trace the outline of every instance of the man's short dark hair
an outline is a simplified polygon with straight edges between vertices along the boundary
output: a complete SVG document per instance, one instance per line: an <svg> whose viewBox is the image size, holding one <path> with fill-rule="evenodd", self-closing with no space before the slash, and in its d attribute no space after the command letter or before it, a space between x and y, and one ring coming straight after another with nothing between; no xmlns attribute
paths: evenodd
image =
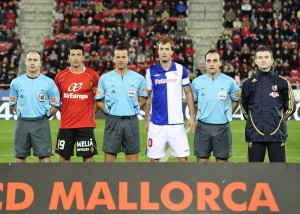
<svg viewBox="0 0 300 214"><path fill-rule="evenodd" d="M83 46L82 46L78 44L73 44L70 49L69 54L70 56L71 50L81 50L82 51L82 55L84 55L84 50Z"/></svg>
<svg viewBox="0 0 300 214"><path fill-rule="evenodd" d="M213 49L209 50L205 55L205 60L206 62L206 58L208 54L218 53L217 54L219 55L219 59L220 57L220 55L217 50ZM220 60L221 60L222 59L220 59Z"/></svg>
<svg viewBox="0 0 300 214"><path fill-rule="evenodd" d="M115 56L115 51L125 51L123 50L127 51L127 55L129 56L129 51L127 47L123 46L120 46L116 47L113 53L113 56Z"/></svg>
<svg viewBox="0 0 300 214"><path fill-rule="evenodd" d="M273 58L273 53L272 49L266 46L260 46L256 49L255 54L255 59L257 57L257 53L260 52L265 52L266 51L270 53L272 60Z"/></svg>

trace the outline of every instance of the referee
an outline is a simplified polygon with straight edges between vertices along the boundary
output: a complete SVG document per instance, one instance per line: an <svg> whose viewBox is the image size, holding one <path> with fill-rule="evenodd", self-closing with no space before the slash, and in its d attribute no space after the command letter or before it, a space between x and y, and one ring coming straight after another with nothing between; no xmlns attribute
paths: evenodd
<svg viewBox="0 0 300 214"><path fill-rule="evenodd" d="M220 72L221 61L219 53L215 50L209 50L205 56L205 65L207 72L206 74L200 76L193 80L192 85L192 89L194 96L195 107L197 108L197 115L196 117L198 121L195 134L194 143L194 153L197 158L197 162L208 162L212 151L215 158L216 158L216 162L228 162L228 158L230 158L232 154L232 137L229 123L232 119L232 115L238 107L240 98L239 93L239 88L235 83L234 79Z"/></svg>
<svg viewBox="0 0 300 214"><path fill-rule="evenodd" d="M105 162L115 162L119 152L124 152L126 156L126 162L137 162L140 149L139 123L137 117L140 110L145 105L147 94L146 83L144 77L134 71L128 69L127 66L130 60L128 53L128 49L121 47L117 47L114 52L113 61L116 67L115 69L101 76L98 86L95 98L97 102L97 105L102 112L107 115L104 134L103 149L105 156Z"/></svg>
<svg viewBox="0 0 300 214"><path fill-rule="evenodd" d="M14 79L10 86L10 104L15 112L17 113L18 118L15 126L14 135L14 154L16 159L16 163L22 163L26 162L26 158L31 155L31 148L33 148L33 155L38 157L40 162L50 162L50 156L52 156L52 143L48 118L52 117L58 110L60 103L60 99L58 90L53 80L40 73L40 69L42 64L41 57L41 53L35 50L30 50L26 56L26 73Z"/></svg>

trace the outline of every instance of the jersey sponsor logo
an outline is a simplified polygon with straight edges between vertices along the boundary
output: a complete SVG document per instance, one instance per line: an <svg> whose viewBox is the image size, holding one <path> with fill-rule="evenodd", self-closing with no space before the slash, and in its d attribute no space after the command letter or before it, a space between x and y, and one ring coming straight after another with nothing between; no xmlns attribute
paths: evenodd
<svg viewBox="0 0 300 214"><path fill-rule="evenodd" d="M39 101L42 102L46 101L46 95L44 93L40 93L42 94L39 94Z"/></svg>
<svg viewBox="0 0 300 214"><path fill-rule="evenodd" d="M277 85L273 85L272 88L273 91L277 91L278 88Z"/></svg>
<svg viewBox="0 0 300 214"><path fill-rule="evenodd" d="M161 80L156 79L155 82L156 86L158 84L165 84L175 82L178 80L176 79L159 79Z"/></svg>
<svg viewBox="0 0 300 214"><path fill-rule="evenodd" d="M76 143L77 151L90 151L92 150L91 147L94 147L93 141L91 138L90 140L84 141L77 141Z"/></svg>
<svg viewBox="0 0 300 214"><path fill-rule="evenodd" d="M270 96L274 98L279 97L279 94L276 92L272 92L271 91Z"/></svg>
<svg viewBox="0 0 300 214"><path fill-rule="evenodd" d="M80 94L68 93L64 93L64 98L75 99L79 99L83 100L88 99L88 95L82 94L84 95Z"/></svg>
<svg viewBox="0 0 300 214"><path fill-rule="evenodd" d="M16 97L14 96L10 96L9 99L10 102L16 102Z"/></svg>
<svg viewBox="0 0 300 214"><path fill-rule="evenodd" d="M72 91L75 92L80 90L83 84L84 83L73 83L68 87L68 91Z"/></svg>

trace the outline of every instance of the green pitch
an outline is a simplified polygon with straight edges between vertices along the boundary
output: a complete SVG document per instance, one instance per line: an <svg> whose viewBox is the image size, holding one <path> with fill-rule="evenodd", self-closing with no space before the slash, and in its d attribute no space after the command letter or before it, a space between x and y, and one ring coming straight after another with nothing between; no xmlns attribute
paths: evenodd
<svg viewBox="0 0 300 214"><path fill-rule="evenodd" d="M13 132L15 121L13 120L5 121L7 120L0 120L0 163L14 163L13 150ZM231 123L231 127L233 139L233 155L230 161L233 162L247 162L247 146L244 140L244 133L245 121L235 120ZM288 123L288 132L289 136L287 144L287 162L291 163L300 162L300 122L291 119ZM103 152L101 152L103 135L104 125L105 120L97 120L97 128L95 129L95 133L99 151L99 155L95 156L96 162L103 162ZM149 160L145 155L146 141L147 133L144 128L144 121L140 121L141 148L141 152L139 156L139 162L146 162ZM59 121L57 120L51 120L50 122L52 135L53 149L55 148L55 142L58 129ZM191 148L191 155L188 160L190 162L195 162L196 158L193 156L193 141L194 135L189 133L188 136ZM174 157L170 156L170 157L167 156L163 161L171 162L176 161ZM124 162L125 158L123 153L120 153L117 160L120 162ZM37 162L37 157L29 157L27 162ZM58 162L58 155L56 154L51 158L52 162ZM77 157L72 157L72 162L80 162L83 160ZM211 158L211 161L214 162L215 160ZM268 162L268 158L266 157L266 162Z"/></svg>

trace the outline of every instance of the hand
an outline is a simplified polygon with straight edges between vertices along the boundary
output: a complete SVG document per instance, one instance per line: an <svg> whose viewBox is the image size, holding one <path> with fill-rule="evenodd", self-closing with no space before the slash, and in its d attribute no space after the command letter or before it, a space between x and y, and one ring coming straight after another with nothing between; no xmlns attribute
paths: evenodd
<svg viewBox="0 0 300 214"><path fill-rule="evenodd" d="M194 133L195 132L196 122L194 117L190 117L189 121L188 119L187 130L188 130L192 133Z"/></svg>
<svg viewBox="0 0 300 214"><path fill-rule="evenodd" d="M145 128L148 133L149 127L149 121L147 119L145 122Z"/></svg>

